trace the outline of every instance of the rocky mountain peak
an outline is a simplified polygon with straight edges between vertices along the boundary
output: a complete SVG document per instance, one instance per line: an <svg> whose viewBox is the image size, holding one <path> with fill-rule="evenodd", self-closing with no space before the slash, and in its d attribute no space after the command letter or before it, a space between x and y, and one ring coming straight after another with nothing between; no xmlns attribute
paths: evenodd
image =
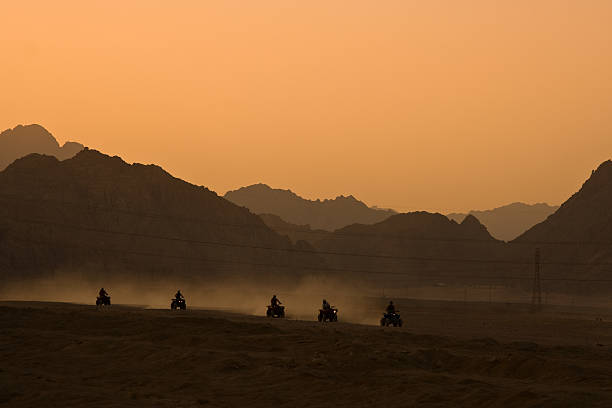
<svg viewBox="0 0 612 408"><path fill-rule="evenodd" d="M12 129L8 129L0 133L0 170L2 170L15 160L32 153L38 153L57 157L60 161L72 157L85 147L77 142L67 142L61 147L54 136L43 127L37 124L30 125L19 125Z"/></svg>

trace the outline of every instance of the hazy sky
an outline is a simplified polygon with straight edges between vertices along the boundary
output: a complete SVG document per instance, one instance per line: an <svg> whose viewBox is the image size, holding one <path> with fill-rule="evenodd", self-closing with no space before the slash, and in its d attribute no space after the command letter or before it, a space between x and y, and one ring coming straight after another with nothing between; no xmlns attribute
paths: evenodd
<svg viewBox="0 0 612 408"><path fill-rule="evenodd" d="M451 0L319 1L315 0L121 1L1 1L0 5L0 128L7 129L21 123L41 123L61 141L74 140L130 161L158 164L177 176L223 193L227 190L261 181L312 198L352 194L370 204L405 210L421 209L445 211L488 208L515 201L560 203L572 194L600 162L612 157L612 0L595 0Z"/></svg>

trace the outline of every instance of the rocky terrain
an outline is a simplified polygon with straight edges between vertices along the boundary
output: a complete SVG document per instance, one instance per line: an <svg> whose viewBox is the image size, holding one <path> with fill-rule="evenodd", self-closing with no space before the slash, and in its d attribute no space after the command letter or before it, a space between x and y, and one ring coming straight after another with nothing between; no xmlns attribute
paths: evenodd
<svg viewBox="0 0 612 408"><path fill-rule="evenodd" d="M84 148L82 144L74 142L67 142L61 147L55 137L40 125L33 124L31 125L19 125L14 128L3 131L0 135L0 171L4 169L12 162L31 153L36 153L54 156L60 160L64 160L74 156Z"/></svg>

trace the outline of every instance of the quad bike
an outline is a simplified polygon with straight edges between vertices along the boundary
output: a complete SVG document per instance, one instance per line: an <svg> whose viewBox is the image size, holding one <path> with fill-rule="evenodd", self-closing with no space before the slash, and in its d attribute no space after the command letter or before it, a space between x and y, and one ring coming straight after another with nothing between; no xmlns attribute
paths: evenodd
<svg viewBox="0 0 612 408"><path fill-rule="evenodd" d="M268 317L277 318L284 318L285 316L285 307L283 306L278 305L276 306L268 305L267 308L266 316Z"/></svg>
<svg viewBox="0 0 612 408"><path fill-rule="evenodd" d="M391 325L395 327L401 327L402 325L402 320L400 316L399 311L397 311L393 313L385 313L381 319L380 322L381 326L387 326L387 327Z"/></svg>
<svg viewBox="0 0 612 408"><path fill-rule="evenodd" d="M171 306L170 304L171 310L181 309L179 310L186 310L186 303L185 299L179 299L173 298L175 299L171 299Z"/></svg>
<svg viewBox="0 0 612 408"><path fill-rule="evenodd" d="M111 304L111 300L110 296L102 296L104 297L98 296L96 300L96 305L97 307L106 306L110 306Z"/></svg>
<svg viewBox="0 0 612 408"><path fill-rule="evenodd" d="M321 322L327 321L332 322L337 322L338 320L337 314L338 310L338 309L332 306L328 309L319 309L318 321Z"/></svg>

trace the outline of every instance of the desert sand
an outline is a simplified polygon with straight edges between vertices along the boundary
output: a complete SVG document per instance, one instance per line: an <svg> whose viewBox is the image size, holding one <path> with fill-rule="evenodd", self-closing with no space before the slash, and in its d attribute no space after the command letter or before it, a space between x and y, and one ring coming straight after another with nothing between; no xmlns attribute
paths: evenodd
<svg viewBox="0 0 612 408"><path fill-rule="evenodd" d="M276 320L224 311L206 310L171 311L144 307L114 305L103 311L93 306L67 303L0 301L0 405L14 407L249 407L270 406L303 407L612 407L612 314L601 309L552 308L532 315L526 305L419 301L404 302L402 313L405 328L388 328L343 322L322 324L314 321L292 319ZM372 309L370 318L375 322L377 311Z"/></svg>

